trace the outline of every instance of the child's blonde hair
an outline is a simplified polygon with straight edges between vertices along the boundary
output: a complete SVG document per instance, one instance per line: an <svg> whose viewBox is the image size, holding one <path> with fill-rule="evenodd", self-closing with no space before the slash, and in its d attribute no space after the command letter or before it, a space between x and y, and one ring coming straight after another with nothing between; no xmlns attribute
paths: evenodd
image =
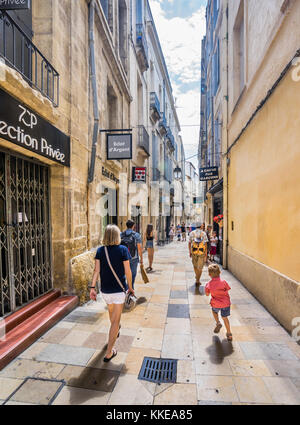
<svg viewBox="0 0 300 425"><path fill-rule="evenodd" d="M219 277L221 273L220 267L216 264L211 264L208 268L208 272L211 277Z"/></svg>

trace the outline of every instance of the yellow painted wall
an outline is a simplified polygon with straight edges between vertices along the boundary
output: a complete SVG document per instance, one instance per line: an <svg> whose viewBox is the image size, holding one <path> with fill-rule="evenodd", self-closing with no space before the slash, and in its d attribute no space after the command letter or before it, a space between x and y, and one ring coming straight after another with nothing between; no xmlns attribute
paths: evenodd
<svg viewBox="0 0 300 425"><path fill-rule="evenodd" d="M249 256L292 279L299 281L300 277L300 82L292 80L292 68L247 129L236 145L232 148L230 156L229 179L229 245L236 250ZM231 227L232 220L234 224L234 232Z"/></svg>

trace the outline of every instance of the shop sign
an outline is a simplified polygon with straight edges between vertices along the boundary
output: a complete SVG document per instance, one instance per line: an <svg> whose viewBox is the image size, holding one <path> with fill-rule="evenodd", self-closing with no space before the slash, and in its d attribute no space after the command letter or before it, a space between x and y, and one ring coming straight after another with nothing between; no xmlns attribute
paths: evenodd
<svg viewBox="0 0 300 425"><path fill-rule="evenodd" d="M132 159L132 134L107 134L107 160L117 160Z"/></svg>
<svg viewBox="0 0 300 425"><path fill-rule="evenodd" d="M120 181L119 180L114 174L115 173L110 172L110 171L103 167L102 168L102 175L107 178L111 180L117 184L119 184Z"/></svg>
<svg viewBox="0 0 300 425"><path fill-rule="evenodd" d="M0 0L0 10L10 10L25 9L29 9L30 7L30 0Z"/></svg>
<svg viewBox="0 0 300 425"><path fill-rule="evenodd" d="M215 180L219 179L219 168L217 167L208 167L204 168L200 168L200 181L204 181Z"/></svg>
<svg viewBox="0 0 300 425"><path fill-rule="evenodd" d="M65 166L70 166L70 137L66 135L42 118L37 114L4 91L0 89L0 137L8 141L56 162Z"/></svg>
<svg viewBox="0 0 300 425"><path fill-rule="evenodd" d="M135 182L139 182L146 183L146 167L133 167L132 172L132 181Z"/></svg>

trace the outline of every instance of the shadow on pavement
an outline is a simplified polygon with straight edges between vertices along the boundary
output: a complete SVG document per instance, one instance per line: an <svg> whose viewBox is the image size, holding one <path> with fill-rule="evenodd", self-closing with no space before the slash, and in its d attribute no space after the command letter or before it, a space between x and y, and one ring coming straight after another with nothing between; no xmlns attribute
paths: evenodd
<svg viewBox="0 0 300 425"><path fill-rule="evenodd" d="M219 364L223 363L224 358L229 356L234 352L234 348L233 347L232 342L227 341L225 338L222 342L218 336L213 336L212 343L213 344L206 349L206 350L210 356L210 359L213 364Z"/></svg>

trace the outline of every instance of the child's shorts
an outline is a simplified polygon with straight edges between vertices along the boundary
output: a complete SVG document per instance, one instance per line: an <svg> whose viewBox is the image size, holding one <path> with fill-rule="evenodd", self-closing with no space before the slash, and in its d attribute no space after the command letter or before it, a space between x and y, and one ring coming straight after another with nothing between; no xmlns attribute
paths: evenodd
<svg viewBox="0 0 300 425"><path fill-rule="evenodd" d="M221 310L221 316L224 317L229 317L230 315L230 305L229 307L223 308L216 308L212 307L213 312L217 313L218 314Z"/></svg>

